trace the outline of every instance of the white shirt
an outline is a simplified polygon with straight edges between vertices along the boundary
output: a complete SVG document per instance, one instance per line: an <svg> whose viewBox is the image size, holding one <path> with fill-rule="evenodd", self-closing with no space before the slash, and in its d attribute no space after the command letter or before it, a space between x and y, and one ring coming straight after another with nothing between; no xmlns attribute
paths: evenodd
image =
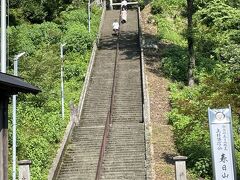
<svg viewBox="0 0 240 180"><path fill-rule="evenodd" d="M114 30L115 29L119 29L119 23L117 22L113 22L112 26Z"/></svg>

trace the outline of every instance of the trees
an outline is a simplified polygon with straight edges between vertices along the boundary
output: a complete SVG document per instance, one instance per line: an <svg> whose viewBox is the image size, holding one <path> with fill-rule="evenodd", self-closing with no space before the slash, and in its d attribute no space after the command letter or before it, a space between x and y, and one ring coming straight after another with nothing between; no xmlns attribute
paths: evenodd
<svg viewBox="0 0 240 180"><path fill-rule="evenodd" d="M61 11L63 11L67 6L69 4L73 1L71 0L50 0L52 1L44 0L40 0L42 1L36 0L26 0L18 1L20 0L10 1L10 13L12 21L11 24L13 25L17 25L18 21L23 18L25 21L29 21L31 23L41 23L45 21L50 21L57 17Z"/></svg>
<svg viewBox="0 0 240 180"><path fill-rule="evenodd" d="M179 142L178 147L181 152L189 157L189 164L195 173L202 177L211 177L211 156L209 155L211 150L209 139L209 133L207 113L207 107L224 108L231 104L233 115L234 132L235 140L235 145L239 148L239 141L236 132L239 125L239 110L240 104L239 84L239 56L239 45L240 39L238 35L240 31L238 26L240 15L240 11L228 1L214 0L212 1L196 1L196 11L193 16L194 24L193 28L197 59L195 73L196 86L192 87L185 87L179 84L172 87L171 94L173 108L169 116L175 130L176 136L176 142ZM239 152L236 153L237 164L239 164Z"/></svg>
<svg viewBox="0 0 240 180"><path fill-rule="evenodd" d="M194 44L193 26L193 22L192 19L194 9L193 4L194 0L187 0L187 16L188 22L187 20L188 26L187 33L188 49L189 59L188 76L188 84L189 86L193 86L195 82L193 72L195 68L195 61Z"/></svg>
<svg viewBox="0 0 240 180"><path fill-rule="evenodd" d="M38 14L33 14L33 18L40 17L39 21L34 20L35 24L21 20L21 25L12 26L8 28L9 42L9 56L12 57L20 52L25 51L26 55L19 63L19 75L28 81L41 88L42 92L36 96L30 95L18 95L17 121L18 123L17 134L17 154L18 160L23 159L30 159L33 163L31 167L31 179L36 180L43 180L47 179L48 171L55 155L69 119L70 114L68 106L70 101L78 103L80 92L84 81L93 42L95 38L98 27L101 11L100 7L93 7L92 16L92 30L90 34L87 30L87 18L86 5L81 6L83 7L73 8L67 11L63 11L59 14L58 18L51 22L46 21L47 16L34 16ZM64 73L65 77L65 109L66 115L63 121L60 115L61 106L60 93L60 68L61 62L60 57L59 46L62 42L67 43L64 64L65 69ZM41 5L38 2L28 1L30 6L35 3L40 12L50 12L45 10L46 5L44 0ZM12 8L19 12L23 10L21 4L16 3ZM9 148L12 148L11 135L11 122L9 125ZM11 177L11 163L9 169L9 180ZM61 12L60 8L54 12ZM59 2L59 6L64 4ZM11 63L9 69L11 70ZM10 157L12 151L10 150ZM43 20L43 23L39 23Z"/></svg>
<svg viewBox="0 0 240 180"><path fill-rule="evenodd" d="M164 3L153 2L154 7L155 17L158 24L159 33L162 43L166 46L161 51L160 63L162 72L174 81L170 88L172 109L169 115L170 122L173 126L177 148L182 155L188 156L188 165L192 171L199 177L203 177L210 180L212 176L211 167L211 152L209 132L207 112L208 107L213 108L227 108L229 103L232 107L233 125L233 129L235 145L239 150L240 144L239 135L237 131L240 125L240 82L240 31L239 27L240 21L239 1L233 0L229 1L225 0L187 0L185 6L180 6L181 0L177 1L179 5L177 10L172 4L165 1L169 6L163 8ZM240 152L236 152L237 171L240 172L239 166L240 162ZM176 41L176 34L180 37L185 37L188 41L185 43L181 41ZM195 86L185 86L186 84L192 85L194 81ZM189 77L183 77L188 71ZM179 7L187 7L187 13L184 8ZM186 16L189 20L186 24ZM185 31L186 27L189 30Z"/></svg>
<svg viewBox="0 0 240 180"><path fill-rule="evenodd" d="M21 2L21 6L23 11L24 17L32 23L42 23L45 19L47 15L47 13L44 8L44 5L42 1L35 0L27 1L29 0L24 0Z"/></svg>

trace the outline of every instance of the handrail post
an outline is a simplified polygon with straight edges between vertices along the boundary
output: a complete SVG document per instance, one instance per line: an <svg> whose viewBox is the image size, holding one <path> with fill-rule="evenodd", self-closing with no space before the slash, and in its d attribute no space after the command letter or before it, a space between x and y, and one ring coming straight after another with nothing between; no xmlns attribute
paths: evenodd
<svg viewBox="0 0 240 180"><path fill-rule="evenodd" d="M29 160L22 160L18 162L19 166L19 180L30 180L30 168L29 166L33 163Z"/></svg>
<svg viewBox="0 0 240 180"><path fill-rule="evenodd" d="M185 156L175 156L176 157L173 157L174 162L175 160L175 176L176 180L187 180L186 173L186 163L187 157Z"/></svg>

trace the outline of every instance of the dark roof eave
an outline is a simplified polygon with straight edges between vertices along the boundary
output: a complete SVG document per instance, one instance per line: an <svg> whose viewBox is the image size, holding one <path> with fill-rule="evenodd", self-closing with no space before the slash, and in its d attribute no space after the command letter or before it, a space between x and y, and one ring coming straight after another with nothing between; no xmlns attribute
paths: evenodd
<svg viewBox="0 0 240 180"><path fill-rule="evenodd" d="M39 88L32 85L24 81L23 80L23 79L18 77L3 73L0 73L0 90L5 91L6 91L11 94L17 94L18 92L29 93L37 94L38 93L42 91Z"/></svg>

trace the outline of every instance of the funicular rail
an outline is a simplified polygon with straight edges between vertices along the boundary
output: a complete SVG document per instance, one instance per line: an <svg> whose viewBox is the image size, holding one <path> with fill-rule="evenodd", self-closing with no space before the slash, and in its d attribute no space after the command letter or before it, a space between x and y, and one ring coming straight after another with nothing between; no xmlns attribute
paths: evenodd
<svg viewBox="0 0 240 180"><path fill-rule="evenodd" d="M114 100L114 96L116 87L116 78L117 64L119 56L119 42L120 30L120 26L119 29L119 33L117 38L116 51L114 65L113 78L112 89L110 105L106 120L105 124L103 137L102 142L100 149L100 151L98 163L97 167L95 180L99 180L101 176L101 172L104 156L104 155L106 148L108 140L109 133L110 127L112 123L112 116ZM119 16L119 25L120 23L120 14Z"/></svg>
<svg viewBox="0 0 240 180"><path fill-rule="evenodd" d="M116 82L117 84L118 79L116 76L118 63L120 56L119 58L120 49L119 51L120 44L124 46L128 44L125 42L121 42L119 38L121 37L121 34L119 30L119 35L117 41L116 50L116 54L114 68L112 90L110 108L107 116L102 142L99 158L96 174L96 176L95 180L104 179L106 179L102 175L104 167L103 164L108 157L106 157L105 152L106 154L108 144L111 140L110 132L113 127L115 123L113 124L112 125L113 117L113 108L116 108L117 105L115 104L114 103L116 87ZM144 67L142 59L143 54L142 56L141 41L142 41L141 36L141 30L139 22L140 20L139 18L140 14L140 10L138 7L137 14L137 18L136 20L138 21L137 26L137 38L138 40L137 45L139 49L140 52L139 57L140 61L139 62L139 74L141 90L141 106L140 108L142 113L141 114L142 118L139 119L138 123L143 125L144 128L144 107L143 109L144 104L144 100L143 85L144 77L142 77L144 73ZM144 153L143 155L141 169L143 170L138 174L141 174L139 179L147 179L146 175L145 168L145 161L146 157L145 152L145 145L143 145L143 149ZM145 141L144 134L142 139L143 144L144 144ZM130 152L131 150L132 152L132 147L128 147ZM128 129L129 128L127 124L126 129ZM138 139L136 143L140 143ZM139 150L135 151L138 153ZM107 180L110 177L106 178ZM118 163L117 161L114 163ZM121 24L120 21L119 24ZM130 177L125 177L128 178Z"/></svg>
<svg viewBox="0 0 240 180"><path fill-rule="evenodd" d="M95 64L93 66L89 84L81 115L81 119L73 132L61 165L61 170L57 179L60 180L71 179L94 180L132 179L145 180L145 155L144 124L138 122L143 122L143 102L142 96L143 80L141 71L143 67L141 60L139 45L139 19L137 11L128 9L128 22L121 26L121 36L113 37L111 35L112 30L110 24L113 20L118 18L118 10L107 11L100 41L96 54Z"/></svg>

